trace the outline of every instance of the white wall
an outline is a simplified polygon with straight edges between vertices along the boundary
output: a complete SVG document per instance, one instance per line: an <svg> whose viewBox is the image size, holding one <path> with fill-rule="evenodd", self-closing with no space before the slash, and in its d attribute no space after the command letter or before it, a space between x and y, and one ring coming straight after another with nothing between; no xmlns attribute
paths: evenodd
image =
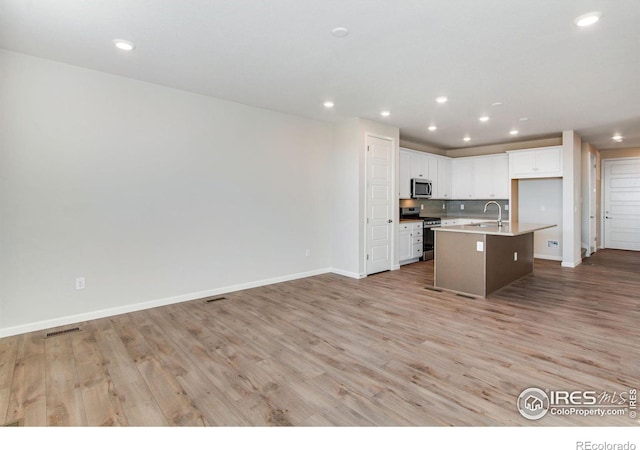
<svg viewBox="0 0 640 450"><path fill-rule="evenodd" d="M563 239L563 178L546 178L544 179L520 179L518 185L518 200L519 208L518 221L524 223L557 223L556 227L538 231L534 233L534 257L562 261ZM559 242L558 248L548 247L548 240Z"/></svg>
<svg viewBox="0 0 640 450"><path fill-rule="evenodd" d="M223 291L262 282L326 271L330 265L331 165L331 128L325 123L290 116L5 51L0 53L0 336L135 308L190 298L200 293ZM86 290L74 290L74 280L80 276L86 277Z"/></svg>
<svg viewBox="0 0 640 450"><path fill-rule="evenodd" d="M331 261L333 270L344 275L356 278L360 278L359 263L359 190L360 180L358 175L359 167L358 133L359 129L359 119L353 119L334 124L332 128L332 153L331 191L332 197L331 222Z"/></svg>

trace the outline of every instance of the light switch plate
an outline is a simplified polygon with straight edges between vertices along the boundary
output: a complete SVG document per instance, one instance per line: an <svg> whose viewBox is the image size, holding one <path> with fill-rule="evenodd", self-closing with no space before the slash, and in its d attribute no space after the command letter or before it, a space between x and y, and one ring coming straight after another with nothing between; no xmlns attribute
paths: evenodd
<svg viewBox="0 0 640 450"><path fill-rule="evenodd" d="M479 252L483 252L483 242L481 241L477 241L476 244L476 250Z"/></svg>

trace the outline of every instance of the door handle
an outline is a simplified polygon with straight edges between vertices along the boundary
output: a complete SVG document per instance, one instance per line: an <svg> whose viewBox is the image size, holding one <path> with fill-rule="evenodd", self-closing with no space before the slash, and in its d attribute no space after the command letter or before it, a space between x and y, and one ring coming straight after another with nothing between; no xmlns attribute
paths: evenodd
<svg viewBox="0 0 640 450"><path fill-rule="evenodd" d="M388 219L388 223L392 223L394 221L392 219Z"/></svg>
<svg viewBox="0 0 640 450"><path fill-rule="evenodd" d="M606 219L613 219L613 218L609 216L605 216Z"/></svg>

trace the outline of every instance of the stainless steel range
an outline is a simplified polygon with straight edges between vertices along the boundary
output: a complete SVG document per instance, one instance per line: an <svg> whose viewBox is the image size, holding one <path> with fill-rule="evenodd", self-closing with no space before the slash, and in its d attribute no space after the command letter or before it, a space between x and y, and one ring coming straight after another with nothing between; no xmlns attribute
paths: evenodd
<svg viewBox="0 0 640 450"><path fill-rule="evenodd" d="M400 218L403 219L422 220L424 228L423 243L423 260L430 260L434 258L435 236L433 229L441 226L441 218L437 217L420 217L420 208L416 207L400 208Z"/></svg>

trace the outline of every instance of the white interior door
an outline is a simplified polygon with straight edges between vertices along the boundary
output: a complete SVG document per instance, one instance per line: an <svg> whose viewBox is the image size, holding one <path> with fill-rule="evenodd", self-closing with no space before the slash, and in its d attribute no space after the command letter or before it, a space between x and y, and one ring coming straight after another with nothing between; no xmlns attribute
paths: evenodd
<svg viewBox="0 0 640 450"><path fill-rule="evenodd" d="M367 191L366 206L367 211L366 249L367 253L366 274L372 274L391 269L392 262L393 228L392 176L393 162L393 141L367 135Z"/></svg>
<svg viewBox="0 0 640 450"><path fill-rule="evenodd" d="M603 160L604 174L603 178L604 190L604 217L603 221L604 233L604 247L613 249L640 250L640 158L619 160Z"/></svg>

